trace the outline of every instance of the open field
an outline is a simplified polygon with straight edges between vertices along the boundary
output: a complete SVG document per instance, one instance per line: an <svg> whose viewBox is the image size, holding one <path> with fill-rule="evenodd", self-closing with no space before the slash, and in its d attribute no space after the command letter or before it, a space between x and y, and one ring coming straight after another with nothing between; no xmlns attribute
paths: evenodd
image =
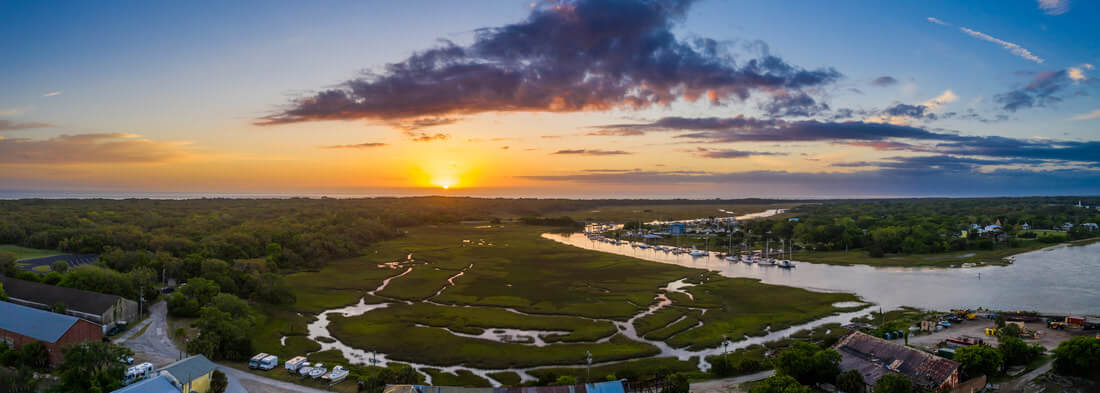
<svg viewBox="0 0 1100 393"><path fill-rule="evenodd" d="M31 259L51 256L61 254L61 252L54 250L47 250L30 248L7 244L0 245L0 253L5 252L15 254L17 260Z"/></svg>
<svg viewBox="0 0 1100 393"><path fill-rule="evenodd" d="M553 212L544 215L548 217L568 216L578 220L590 220L620 222L636 221L641 220L645 222L657 220L677 220L713 217L721 217L738 216L773 209L789 209L801 203L782 203L766 204L749 202L744 204L723 203L719 204L671 204L599 206L589 209L569 211Z"/></svg>
<svg viewBox="0 0 1100 393"><path fill-rule="evenodd" d="M387 302L387 306L353 317L329 315L331 336L353 347L385 353L390 359L442 366L460 365L485 369L525 368L556 365L582 365L587 351L591 351L596 362L632 361L670 366L669 361L648 358L661 353L655 346L620 335L611 321L625 321L653 304L661 287L685 277L697 284L686 288L696 299L678 291L667 294L674 304L635 322L640 329L677 347L700 349L718 346L722 336L756 335L836 313L832 303L857 299L848 294L819 294L799 289L766 285L750 279L730 279L702 271L569 247L538 236L552 228L517 225L478 225L423 226L410 229L407 236L376 244L361 257L335 261L319 271L294 273L286 276L299 299L292 307L261 307L263 321L252 336L257 350L289 357L318 348L306 335L305 325L320 311L352 304L393 276L385 288L367 299L368 303ZM513 329L538 333L547 344L541 346L473 337L497 329ZM457 374L438 374L439 380L479 386L484 379L461 371ZM511 385L519 376L500 373L498 381ZM696 362L671 361L675 369L695 367ZM333 361L347 363L336 351L326 351ZM610 371L620 363L600 366Z"/></svg>

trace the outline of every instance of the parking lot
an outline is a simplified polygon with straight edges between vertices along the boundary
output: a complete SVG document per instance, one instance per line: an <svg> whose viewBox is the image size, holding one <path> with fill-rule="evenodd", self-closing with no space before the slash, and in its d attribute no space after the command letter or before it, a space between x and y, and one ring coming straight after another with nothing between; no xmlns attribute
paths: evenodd
<svg viewBox="0 0 1100 393"><path fill-rule="evenodd" d="M999 345L997 337L985 335L985 329L995 327L994 321L986 319L976 319L955 323L949 328L936 332L910 336L909 341L911 345L929 348L935 348L937 344L950 337L970 336L983 339L987 345ZM1085 335L1095 335L1096 331L1068 330L1056 330L1050 329L1042 322L1025 323L1025 329L1041 331L1043 335L1039 340L1024 339L1029 343L1039 343L1048 349L1054 349L1061 342L1073 337Z"/></svg>

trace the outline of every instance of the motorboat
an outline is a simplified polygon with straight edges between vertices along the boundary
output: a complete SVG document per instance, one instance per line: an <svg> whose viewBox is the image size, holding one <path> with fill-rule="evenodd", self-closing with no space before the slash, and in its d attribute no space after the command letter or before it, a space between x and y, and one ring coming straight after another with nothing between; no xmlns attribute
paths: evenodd
<svg viewBox="0 0 1100 393"><path fill-rule="evenodd" d="M309 362L306 362L299 366L297 373L301 376L307 376L312 372L313 368Z"/></svg>
<svg viewBox="0 0 1100 393"><path fill-rule="evenodd" d="M774 259L770 258L761 258L758 263L763 266L774 265L776 265L776 261Z"/></svg>
<svg viewBox="0 0 1100 393"><path fill-rule="evenodd" d="M780 267L780 268L784 268L788 269L796 267L795 266L795 264L788 260L783 260L776 265Z"/></svg>
<svg viewBox="0 0 1100 393"><path fill-rule="evenodd" d="M342 366L336 365L330 373L322 377L322 379L330 381L332 383L337 383L342 381L348 377L349 371Z"/></svg>
<svg viewBox="0 0 1100 393"><path fill-rule="evenodd" d="M318 363L312 368L314 369L310 371L309 376L314 379L317 379L326 374L329 371L322 364Z"/></svg>
<svg viewBox="0 0 1100 393"><path fill-rule="evenodd" d="M709 252L705 251L696 249L693 247L692 251L690 251L690 255L696 257L707 256Z"/></svg>
<svg viewBox="0 0 1100 393"><path fill-rule="evenodd" d="M739 261L739 257L736 255L728 255L730 256L726 256L724 259L732 263L735 263Z"/></svg>

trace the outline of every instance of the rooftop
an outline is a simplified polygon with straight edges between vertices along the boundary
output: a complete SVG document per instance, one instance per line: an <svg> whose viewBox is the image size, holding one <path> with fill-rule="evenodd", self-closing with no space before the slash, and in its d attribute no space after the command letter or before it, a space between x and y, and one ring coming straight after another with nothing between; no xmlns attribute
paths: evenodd
<svg viewBox="0 0 1100 393"><path fill-rule="evenodd" d="M113 393L180 393L180 389L174 386L167 376L160 375L159 376L141 381L119 389L112 392Z"/></svg>
<svg viewBox="0 0 1100 393"><path fill-rule="evenodd" d="M176 362L161 368L161 371L166 371L182 383L186 383L206 374L210 373L216 369L216 365L202 355L195 355Z"/></svg>
<svg viewBox="0 0 1100 393"><path fill-rule="evenodd" d="M9 297L51 306L57 303L64 303L68 309L95 315L101 315L117 302L119 296L68 288L12 278L0 275L0 281Z"/></svg>
<svg viewBox="0 0 1100 393"><path fill-rule="evenodd" d="M0 315L4 316L0 320L0 328L39 340L53 343L60 339L79 319L70 316L23 306L7 302L0 302Z"/></svg>
<svg viewBox="0 0 1100 393"><path fill-rule="evenodd" d="M872 385L883 375L896 371L907 376L919 385L940 385L949 378L961 365L957 362L855 331L841 339L834 347L842 356L841 370L856 369L864 375L865 382Z"/></svg>

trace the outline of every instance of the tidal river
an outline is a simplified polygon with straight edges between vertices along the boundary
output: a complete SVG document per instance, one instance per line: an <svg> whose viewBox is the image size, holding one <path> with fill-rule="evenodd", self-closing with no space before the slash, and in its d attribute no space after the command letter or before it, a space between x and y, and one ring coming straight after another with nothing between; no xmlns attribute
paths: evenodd
<svg viewBox="0 0 1100 393"><path fill-rule="evenodd" d="M582 234L563 235L547 233L543 237L577 247L635 257L646 260L714 271L728 277L743 277L761 279L764 283L790 286L822 291L837 291L853 293L886 309L904 305L937 310L981 307L1004 310L1034 310L1042 312L1100 315L1100 243L1077 246L1062 245L1017 255L1011 265L958 268L879 268L862 265L842 266L796 262L798 267L791 269L730 262L714 256L696 258L686 254L676 255L652 249L640 249L591 240Z"/></svg>

